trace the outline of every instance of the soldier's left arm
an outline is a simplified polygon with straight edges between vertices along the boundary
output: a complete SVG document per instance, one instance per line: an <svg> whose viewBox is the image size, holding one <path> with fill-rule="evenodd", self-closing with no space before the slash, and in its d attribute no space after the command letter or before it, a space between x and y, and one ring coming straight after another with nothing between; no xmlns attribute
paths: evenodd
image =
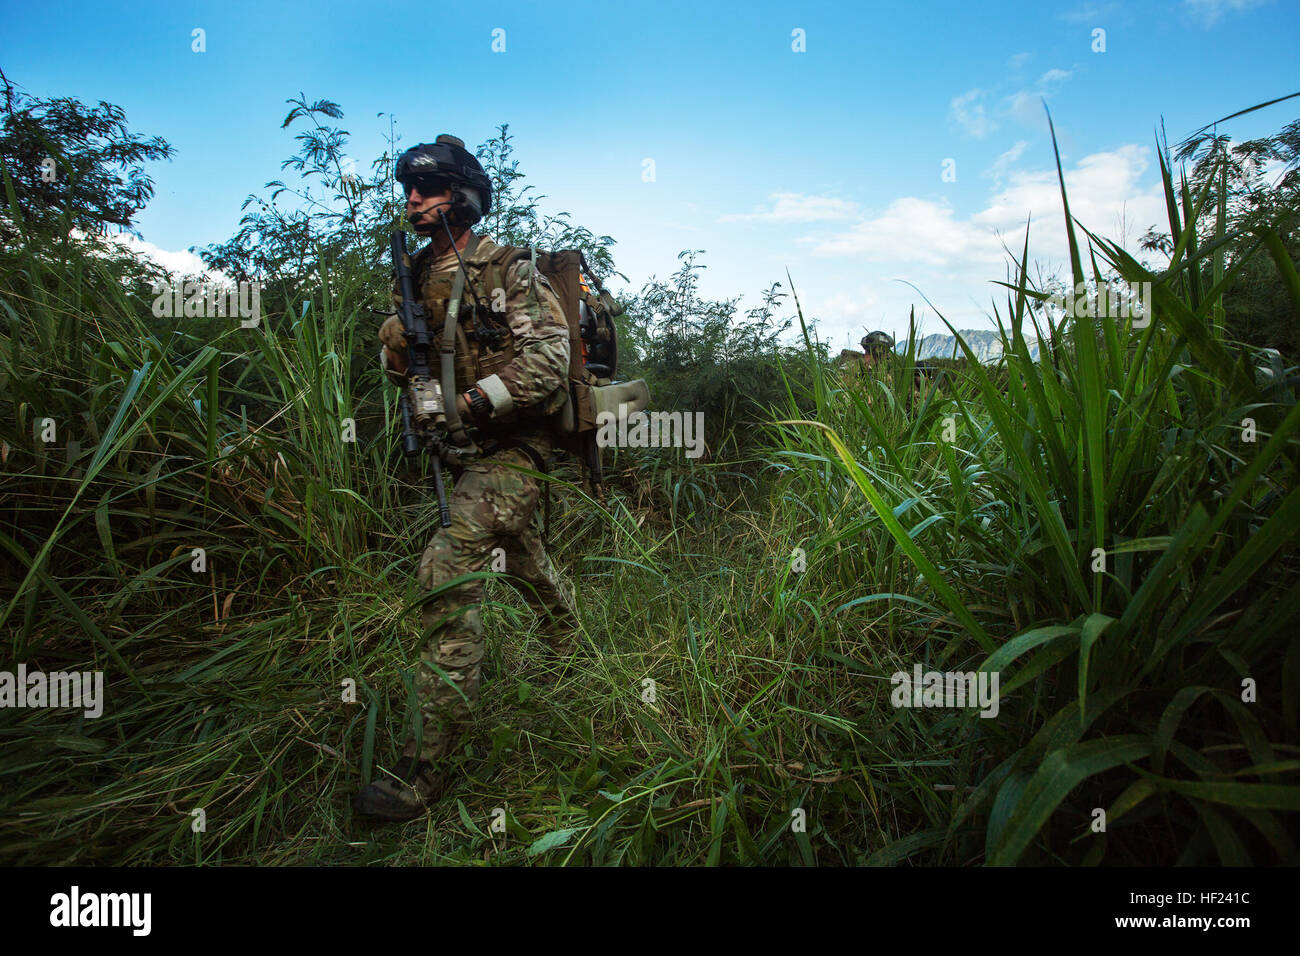
<svg viewBox="0 0 1300 956"><path fill-rule="evenodd" d="M506 275L505 318L514 338L516 353L514 359L498 373L476 382L493 405L492 418L497 419L543 404L560 388L567 384L570 355L569 330L559 302L546 278L535 270L530 260L524 259L511 266Z"/></svg>

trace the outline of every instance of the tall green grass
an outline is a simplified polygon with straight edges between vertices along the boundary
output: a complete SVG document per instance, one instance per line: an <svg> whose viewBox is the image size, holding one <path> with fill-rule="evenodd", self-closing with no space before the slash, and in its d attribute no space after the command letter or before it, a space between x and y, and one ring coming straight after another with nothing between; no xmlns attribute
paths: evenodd
<svg viewBox="0 0 1300 956"><path fill-rule="evenodd" d="M805 743L823 706L785 626L774 579L783 537L738 493L754 482L717 466L679 467L665 454L616 465L615 487L598 503L560 484L551 536L556 557L580 581L588 657L559 674L542 660L532 617L506 580L493 583L486 622L491 641L482 719L453 770L458 782L429 821L403 829L371 830L352 818L349 797L379 766L391 766L413 715L411 668L417 649L415 562L435 522L427 485L400 468L380 380L373 368L354 376L349 358L374 331L361 299L339 275L300 312L268 315L258 329L203 329L152 320L147 282L122 276L122 266L74 249L64 270L41 256L41 236L6 261L0 371L6 386L0 476L4 669L106 670L108 702L102 719L60 710L0 711L0 855L17 863L470 862L489 857L520 862L688 862L859 861L870 846L855 838L814 850L819 833L854 833L865 818L857 779L830 780ZM807 833L791 834L789 810L799 805L811 813ZM508 810L509 838L490 833L496 808ZM60 436L52 446L39 440L41 419L54 419ZM849 790L817 816L817 792ZM773 694L792 708L773 717L765 712ZM342 441L346 418L356 419L358 443ZM356 681L356 704L342 700L346 680ZM192 813L201 808L208 828L194 833ZM194 571L194 548L205 550L206 570ZM655 700L643 699L647 678L659 687Z"/></svg>
<svg viewBox="0 0 1300 956"><path fill-rule="evenodd" d="M400 467L384 384L369 361L375 328L366 276L328 271L303 306L268 315L256 330L154 320L144 272L70 245L50 256L51 237L29 236L0 260L0 669L104 669L109 697L101 719L59 710L0 710L0 860L11 863L265 863L782 864L1295 861L1289 830L1297 797L1296 504L1295 394L1256 388L1250 361L1211 319L1237 262L1192 240L1201 203L1166 177L1177 251L1169 271L1152 277L1117 247L1066 220L1076 274L1155 282L1154 322L1143 331L1104 318L1050 323L1023 267L998 315L1007 356L1002 368L950 371L913 397L910 354L873 382L847 384L824 366L812 341L760 457L688 461L669 451L620 451L600 499L585 496L571 467L553 476L552 555L579 583L583 653L558 665L545 662L532 614L505 576L489 575L488 648L480 719L452 764L452 787L426 820L378 829L352 818L351 793L394 760L415 712L411 668L419 645L415 562L436 521L426 482ZM891 708L889 675L913 665L1001 672L999 718ZM1256 250L1295 272L1265 229ZM1244 417L1256 419L1259 441L1241 442ZM39 440L45 417L60 429L53 446ZM1107 810L1107 832L1093 833L1094 808ZM1241 701L1243 676L1256 682L1256 701ZM1105 549L1106 571L1091 571L1095 547Z"/></svg>
<svg viewBox="0 0 1300 956"><path fill-rule="evenodd" d="M837 391L832 377L819 384L817 422L787 420L778 433L789 463L787 513L802 520L819 561L814 574L842 589L853 576L865 585L837 611L887 613L896 628L884 646L854 655L876 673L912 666L999 672L1003 705L995 720L901 711L896 718L941 758L925 780L948 796L917 802L932 827L909 846L932 845L933 859L1094 863L1295 861L1286 813L1299 809L1296 693L1300 691L1296 538L1300 525L1296 432L1300 419L1293 390L1260 391L1249 358L1214 322L1227 281L1222 244L1207 255L1195 249L1195 227L1205 196L1175 195L1169 168L1163 168L1175 247L1169 270L1153 275L1120 248L1075 224L1061 181L1073 280L1151 282L1155 306L1145 329L1107 315L1068 315L1055 324L1027 278L1028 238L999 321L1008 376L1006 392L957 335L968 360L965 379L908 417L897 410L910 359L898 364L897 377L869 385L877 400ZM1284 275L1295 269L1278 242L1266 244ZM1031 330L1042 348L1033 360L1025 334Z"/></svg>

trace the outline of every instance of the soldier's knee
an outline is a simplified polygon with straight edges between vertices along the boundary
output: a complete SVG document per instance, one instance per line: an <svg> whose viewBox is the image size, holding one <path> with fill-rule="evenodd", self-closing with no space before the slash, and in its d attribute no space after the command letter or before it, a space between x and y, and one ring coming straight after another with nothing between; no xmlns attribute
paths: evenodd
<svg viewBox="0 0 1300 956"><path fill-rule="evenodd" d="M428 590L437 585L443 563L439 559L435 546L431 544L424 552L417 571L417 582L422 589Z"/></svg>
<svg viewBox="0 0 1300 956"><path fill-rule="evenodd" d="M482 658L482 627L480 610L476 603L466 608L460 618L460 623L456 628L460 633L466 635L473 641L473 645L477 647L478 659Z"/></svg>

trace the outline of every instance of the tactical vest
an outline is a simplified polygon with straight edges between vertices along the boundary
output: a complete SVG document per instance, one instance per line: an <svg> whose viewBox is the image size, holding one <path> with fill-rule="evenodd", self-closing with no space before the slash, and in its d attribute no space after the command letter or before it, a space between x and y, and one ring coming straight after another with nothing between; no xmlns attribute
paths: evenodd
<svg viewBox="0 0 1300 956"><path fill-rule="evenodd" d="M500 246L480 236L476 248L461 253L468 272L456 326L454 363L457 393L463 392L482 379L498 374L512 362L518 353L517 344L503 313L492 311L493 290L505 290L507 272L516 260L530 256L528 250ZM431 260L426 248L416 255L412 273L422 294L429 327L440 342L456 274L456 267L429 276ZM565 390L561 386L542 408L527 409L527 415L536 416L554 413L563 405ZM476 301L471 289L478 291L480 301Z"/></svg>
<svg viewBox="0 0 1300 956"><path fill-rule="evenodd" d="M595 481L601 481L599 453L594 439L601 411L616 413L620 407L629 412L646 408L649 397L645 382L613 383L617 365L617 340L613 319L623 311L586 266L580 250L544 253L531 248L502 246L476 235L461 253L468 273L461 296L454 350L455 383L457 394L507 367L519 351L503 312L492 312L492 292L506 289L508 271L521 259L545 277L560 306L569 331L570 355L567 380L538 406L519 410L520 422L499 426L510 431L529 424L544 427L561 447L581 457ZM411 266L417 290L421 290L429 328L440 342L458 268L452 267L430 277L431 256L428 245L417 254ZM596 288L594 293L582 279L583 272L591 276ZM476 302L471 286L482 300Z"/></svg>

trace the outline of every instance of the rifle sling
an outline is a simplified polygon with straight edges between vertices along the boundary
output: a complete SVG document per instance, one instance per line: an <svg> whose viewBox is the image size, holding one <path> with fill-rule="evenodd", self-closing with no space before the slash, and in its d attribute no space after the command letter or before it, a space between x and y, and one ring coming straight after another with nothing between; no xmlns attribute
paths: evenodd
<svg viewBox="0 0 1300 956"><path fill-rule="evenodd" d="M465 429L456 406L456 396L454 376L455 332L458 321L460 305L466 279L465 269L458 265L447 310L441 349L441 376L445 410L448 432L454 443L463 447L473 444ZM464 250L464 257L472 256L478 244L479 236L472 232Z"/></svg>

